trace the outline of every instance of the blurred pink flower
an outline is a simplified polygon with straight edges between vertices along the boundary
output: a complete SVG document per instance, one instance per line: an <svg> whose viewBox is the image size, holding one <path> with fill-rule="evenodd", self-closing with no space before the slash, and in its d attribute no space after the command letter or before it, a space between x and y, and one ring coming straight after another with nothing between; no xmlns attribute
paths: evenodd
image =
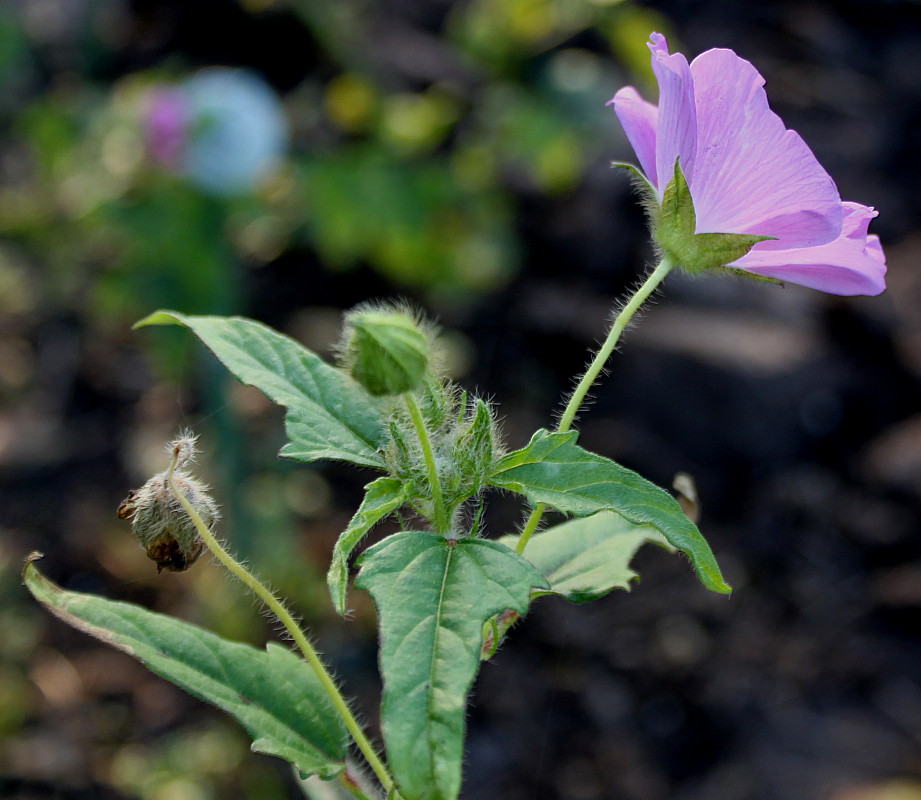
<svg viewBox="0 0 921 800"><path fill-rule="evenodd" d="M649 40L653 69L659 85L659 107L644 100L632 86L621 89L610 102L660 202L678 159L689 188L696 217L696 233L734 233L775 237L754 245L748 253L727 266L840 295L878 294L885 289L885 258L877 236L867 234L868 223L877 213L870 207L841 201L835 184L798 134L788 129L770 108L763 88L764 79L751 64L728 49L710 49L689 63L682 53L669 54L664 35L652 33Z"/></svg>
<svg viewBox="0 0 921 800"><path fill-rule="evenodd" d="M187 127L189 123L189 112L187 100L180 90L159 85L150 91L146 110L145 127L147 149L154 161L171 170L178 171L182 163Z"/></svg>

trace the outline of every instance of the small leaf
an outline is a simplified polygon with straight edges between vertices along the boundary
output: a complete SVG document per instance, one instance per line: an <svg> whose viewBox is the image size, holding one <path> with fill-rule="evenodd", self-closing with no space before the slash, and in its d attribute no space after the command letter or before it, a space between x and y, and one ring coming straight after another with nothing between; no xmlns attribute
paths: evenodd
<svg viewBox="0 0 921 800"><path fill-rule="evenodd" d="M615 462L581 448L576 444L577 432L553 433L539 429L526 447L508 454L498 461L489 484L523 494L533 503L546 503L562 512L582 517L604 510L614 510L634 524L650 523L660 531L669 543L687 554L702 583L713 591L728 593L732 590L724 581L710 547L697 528L684 514L677 502L669 493Z"/></svg>
<svg viewBox="0 0 921 800"><path fill-rule="evenodd" d="M459 791L467 692L478 669L484 621L508 607L523 614L528 606L531 587L545 587L544 579L528 562L498 542L469 538L453 541L430 533L401 531L366 550L358 561L363 565L355 585L370 591L378 610L381 635L380 665L383 677L382 727L389 763L402 796L416 800L455 800Z"/></svg>
<svg viewBox="0 0 921 800"><path fill-rule="evenodd" d="M239 720L253 738L252 751L283 757L303 773L332 778L342 770L349 740L344 725L310 667L288 649L270 642L264 652L244 644L231 642L194 625L127 603L64 590L40 574L33 563L41 554L31 554L23 571L24 582L34 597L64 622L140 660L147 668L200 699L217 706Z"/></svg>
<svg viewBox="0 0 921 800"><path fill-rule="evenodd" d="M294 340L260 323L240 317L190 316L171 311L159 311L138 322L135 326L178 324L189 327L240 382L255 386L274 402L287 407L286 428L290 441L281 451L281 455L301 461L324 459L340 460L381 469L384 465L378 450L384 442L384 425L381 413L369 396L349 377Z"/></svg>
<svg viewBox="0 0 921 800"><path fill-rule="evenodd" d="M583 603L602 597L617 588L629 590L631 582L639 576L628 566L637 550L646 543L652 543L674 550L652 525L631 523L619 514L609 511L601 511L589 517L576 519L556 525L537 535L530 541L524 555L546 578L550 586L549 591L534 594L557 594L574 603ZM518 536L504 536L500 542L514 549Z"/></svg>
<svg viewBox="0 0 921 800"><path fill-rule="evenodd" d="M364 499L347 527L338 538L332 554L332 562L326 578L333 603L338 614L346 614L346 595L348 579L348 559L351 552L373 525L406 503L407 487L402 481L388 477L381 477L366 486Z"/></svg>
<svg viewBox="0 0 921 800"><path fill-rule="evenodd" d="M698 272L708 269L722 267L737 260L749 252L755 244L777 237L735 233L696 233L696 215L690 190L678 160L675 161L673 178L664 191L660 213L655 229L656 242L680 267L690 272Z"/></svg>

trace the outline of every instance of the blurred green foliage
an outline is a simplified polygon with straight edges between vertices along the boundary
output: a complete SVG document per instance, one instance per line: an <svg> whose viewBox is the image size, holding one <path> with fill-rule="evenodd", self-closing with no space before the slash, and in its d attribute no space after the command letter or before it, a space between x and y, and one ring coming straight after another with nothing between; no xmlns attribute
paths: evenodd
<svg viewBox="0 0 921 800"><path fill-rule="evenodd" d="M71 71L42 80L24 66L35 61L35 21L7 14L0 26L0 75L12 75L19 103L1 147L18 165L7 171L0 196L0 236L39 259L59 302L78 298L97 319L124 321L158 304L193 312L234 310L240 303L233 290L243 269L307 248L330 270L347 270L366 263L396 285L430 295L490 292L505 283L521 266L522 251L515 228L515 208L522 196L569 194L608 149L611 123L602 103L628 77L618 73L618 64L642 85L648 82L648 56L644 42L649 30L669 27L659 13L619 0L479 0L451 5L438 30L406 31L407 47L419 46L419 68L387 64L368 53L371 9L358 0L333 4L296 0L287 3L320 46L319 62L283 97L295 139L283 165L236 197L212 197L156 165L147 153L144 112L152 87L172 83L191 71L180 53L151 68L129 71L105 81ZM107 60L121 43L98 37L92 13L83 10L66 21L89 28L80 39L85 55L66 66L84 68ZM244 2L256 25L262 16L283 13L286 3Z"/></svg>

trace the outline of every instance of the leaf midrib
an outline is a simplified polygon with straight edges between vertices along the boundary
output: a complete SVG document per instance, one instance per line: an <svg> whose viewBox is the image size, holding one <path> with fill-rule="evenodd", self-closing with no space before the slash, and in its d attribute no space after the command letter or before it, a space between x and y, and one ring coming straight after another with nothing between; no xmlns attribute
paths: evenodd
<svg viewBox="0 0 921 800"><path fill-rule="evenodd" d="M435 748L431 746L431 724L433 717L432 707L435 694L435 667L437 660L441 625L447 581L453 556L457 545L448 546L445 539L445 546L448 552L446 557L443 575L436 608L435 625L429 669L428 689L426 703L426 737L429 742L429 773L436 776L436 759Z"/></svg>

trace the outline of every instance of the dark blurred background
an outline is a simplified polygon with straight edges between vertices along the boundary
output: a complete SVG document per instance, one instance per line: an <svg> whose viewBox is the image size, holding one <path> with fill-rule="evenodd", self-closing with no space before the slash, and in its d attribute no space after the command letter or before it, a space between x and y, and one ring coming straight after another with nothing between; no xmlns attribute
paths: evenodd
<svg viewBox="0 0 921 800"><path fill-rule="evenodd" d="M186 332L129 328L154 308L254 315L327 354L344 309L370 297L405 296L442 322L448 368L463 384L500 402L509 446L521 446L535 427L550 424L616 299L635 282L651 259L643 218L626 178L607 163L633 157L605 101L629 82L655 100L644 40L656 29L689 56L714 46L732 47L763 72L774 109L811 144L846 198L874 205L890 268L887 294L849 299L722 278L669 278L664 295L629 336L582 422L583 443L668 486L678 470L694 475L703 501L702 527L736 591L730 599L705 592L681 559L653 549L636 557L641 583L582 608L544 598L479 676L471 710L463 796L469 800L919 800L921 796L921 317L921 221L916 197L921 186L921 5L915 2L631 2L615 0L200 0L3 0L0 4L0 300L0 797L24 799L238 800L302 796L283 762L249 753L245 733L233 722L41 611L20 586L19 568L29 550L44 550L43 571L65 586L143 604L255 644L277 635L256 606L205 559L186 574L157 574L114 511L127 492L166 466L162 445L183 424L202 435L202 465L225 511L224 536L293 602L372 727L378 698L373 607L355 591L348 623L333 615L323 580L331 547L373 475L341 465L281 463L281 415L261 395L232 381ZM521 521L521 507L498 499L489 508L488 535L505 534Z"/></svg>

